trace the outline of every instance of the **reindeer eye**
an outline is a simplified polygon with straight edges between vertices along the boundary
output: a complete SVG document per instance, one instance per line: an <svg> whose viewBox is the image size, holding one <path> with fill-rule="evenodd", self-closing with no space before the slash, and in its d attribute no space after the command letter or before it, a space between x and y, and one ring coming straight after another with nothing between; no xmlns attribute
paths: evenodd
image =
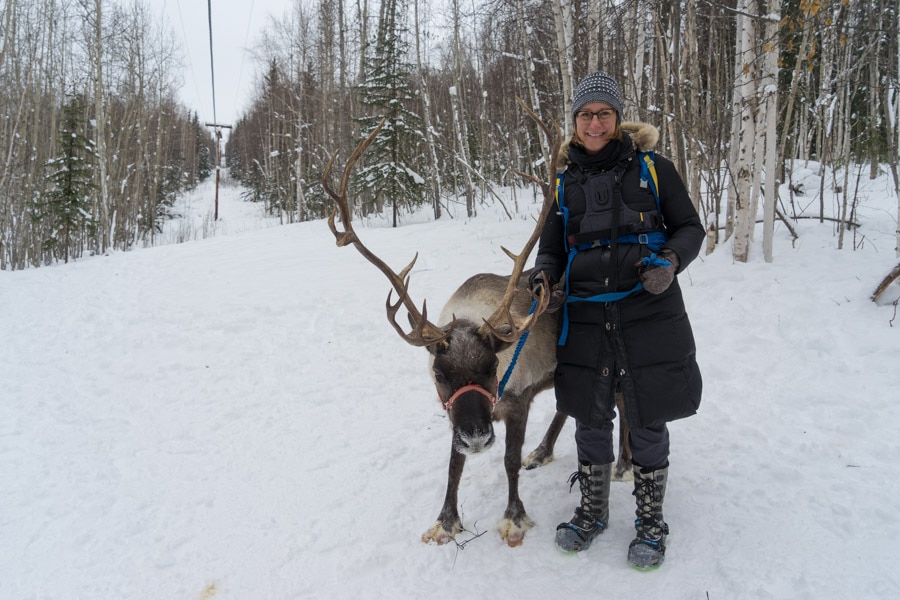
<svg viewBox="0 0 900 600"><path fill-rule="evenodd" d="M433 372L434 378L437 383L443 383L445 382L445 378L442 372L437 369L434 369Z"/></svg>

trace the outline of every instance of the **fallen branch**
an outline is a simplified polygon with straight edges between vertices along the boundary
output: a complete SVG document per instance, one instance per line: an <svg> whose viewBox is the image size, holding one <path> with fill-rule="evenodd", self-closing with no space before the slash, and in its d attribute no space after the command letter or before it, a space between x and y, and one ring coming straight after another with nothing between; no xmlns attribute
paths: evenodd
<svg viewBox="0 0 900 600"><path fill-rule="evenodd" d="M900 264L897 264L891 271L878 285L875 289L871 297L872 302L877 302L879 298L888 288L892 283L900 279Z"/></svg>
<svg viewBox="0 0 900 600"><path fill-rule="evenodd" d="M792 245L799 237L796 230L778 207L776 205L775 211L776 215L783 223L792 235Z"/></svg>

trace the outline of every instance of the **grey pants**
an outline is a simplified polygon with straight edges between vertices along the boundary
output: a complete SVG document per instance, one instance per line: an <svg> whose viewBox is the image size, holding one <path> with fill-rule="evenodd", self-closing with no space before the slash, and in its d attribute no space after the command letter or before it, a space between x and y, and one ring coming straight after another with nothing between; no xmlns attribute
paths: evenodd
<svg viewBox="0 0 900 600"><path fill-rule="evenodd" d="M659 422L644 428L631 430L629 440L634 464L648 470L654 470L668 465L669 445L669 433L665 422ZM575 435L578 458L580 462L600 465L615 462L615 455L613 449L613 421L608 419L600 428L592 428L577 421Z"/></svg>

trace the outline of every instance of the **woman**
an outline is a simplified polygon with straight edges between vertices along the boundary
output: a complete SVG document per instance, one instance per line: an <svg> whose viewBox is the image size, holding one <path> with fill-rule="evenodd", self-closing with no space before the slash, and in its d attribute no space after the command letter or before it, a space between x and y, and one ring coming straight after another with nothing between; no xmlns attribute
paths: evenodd
<svg viewBox="0 0 900 600"><path fill-rule="evenodd" d="M668 473L669 437L666 422L694 414L699 405L702 388L693 336L676 276L697 256L706 233L678 172L670 160L654 156L658 201L654 194L653 173L641 175L641 155L657 143L658 131L647 123L622 123L622 104L617 82L600 70L581 81L574 95L573 112L575 131L561 154L560 210L547 218L530 284L536 295L542 286L559 286L567 293L554 383L558 409L576 419L576 441L579 466L571 481L579 481L582 496L573 518L557 527L556 545L568 553L584 550L608 525L609 484L614 457L612 438L616 391L622 393L634 466L637 533L628 550L628 562L640 569L657 568L664 560L667 529L662 508Z"/></svg>

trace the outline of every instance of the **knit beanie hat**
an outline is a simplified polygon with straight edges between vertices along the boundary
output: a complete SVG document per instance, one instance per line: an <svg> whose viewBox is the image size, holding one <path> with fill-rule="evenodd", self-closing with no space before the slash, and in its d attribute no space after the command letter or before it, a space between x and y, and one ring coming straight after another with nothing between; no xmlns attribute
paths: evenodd
<svg viewBox="0 0 900 600"><path fill-rule="evenodd" d="M574 95L573 108L573 116L585 105L592 102L602 102L611 106L617 111L620 122L622 118L622 103L618 84L610 75L602 71L596 71L583 79L578 85Z"/></svg>

